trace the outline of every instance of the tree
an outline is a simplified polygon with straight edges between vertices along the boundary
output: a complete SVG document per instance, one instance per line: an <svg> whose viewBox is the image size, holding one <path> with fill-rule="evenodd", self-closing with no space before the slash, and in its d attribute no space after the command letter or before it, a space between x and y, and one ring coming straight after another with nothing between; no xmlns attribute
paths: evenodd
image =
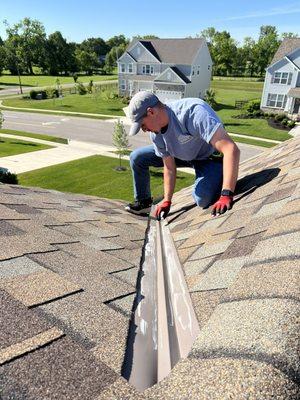
<svg viewBox="0 0 300 400"><path fill-rule="evenodd" d="M6 52L5 47L4 45L0 45L0 76L1 74L3 69L5 68L6 64Z"/></svg>
<svg viewBox="0 0 300 400"><path fill-rule="evenodd" d="M47 69L51 75L56 75L64 73L66 74L72 70L71 63L72 58L74 58L73 51L72 47L68 44L66 39L62 36L61 32L57 31L48 36L48 39L46 45L46 65Z"/></svg>
<svg viewBox="0 0 300 400"><path fill-rule="evenodd" d="M8 37L6 42L11 46L17 46L19 51L20 56L19 63L26 72L33 74L33 65L45 68L46 37L45 29L42 23L37 20L34 20L29 18L25 18L12 27L5 21L6 27L6 32Z"/></svg>
<svg viewBox="0 0 300 400"><path fill-rule="evenodd" d="M80 44L80 48L83 50L92 52L96 53L97 57L99 57L108 53L111 47L101 38L95 38L91 37L93 38L88 38L85 40Z"/></svg>
<svg viewBox="0 0 300 400"><path fill-rule="evenodd" d="M242 49L242 53L240 55L241 62L243 63L244 69L244 75L251 76L253 76L255 69L255 64L256 60L255 53L255 47L256 45L255 40L250 37L245 37L244 40Z"/></svg>
<svg viewBox="0 0 300 400"><path fill-rule="evenodd" d="M119 166L115 168L117 169L115 170L122 171L126 170L126 168L121 166L121 161L122 155L125 155L128 151L130 146L129 144L128 137L127 133L123 124L119 119L115 124L112 138L114 146L118 149L117 150L116 152L119 156Z"/></svg>
<svg viewBox="0 0 300 400"><path fill-rule="evenodd" d="M123 45L127 46L129 42L129 40L123 35L117 35L119 36L114 36L106 41L106 42L110 49L117 46Z"/></svg>
<svg viewBox="0 0 300 400"><path fill-rule="evenodd" d="M96 53L78 49L75 50L75 55L79 69L82 71L86 71L87 76L88 75L93 73L93 71L99 67L99 61L97 56Z"/></svg>
<svg viewBox="0 0 300 400"><path fill-rule="evenodd" d="M115 68L117 65L117 61L120 56L125 52L127 45L123 44L120 45L112 48L108 54L106 55L105 64L105 70L107 73L111 73L114 67Z"/></svg>
<svg viewBox="0 0 300 400"><path fill-rule="evenodd" d="M279 46L280 42L278 38L278 34L275 26L265 25L260 27L260 33L258 41L255 47L255 55L256 63L255 61L257 73L262 76L265 72L265 70L270 63L273 57Z"/></svg>
<svg viewBox="0 0 300 400"><path fill-rule="evenodd" d="M288 39L293 38L298 38L298 35L294 33L290 32L285 32L281 34L281 38L283 39L290 38Z"/></svg>
<svg viewBox="0 0 300 400"><path fill-rule="evenodd" d="M133 39L144 40L159 39L159 37L155 35L151 34L147 34L149 35L144 35L142 36L138 35L133 37Z"/></svg>

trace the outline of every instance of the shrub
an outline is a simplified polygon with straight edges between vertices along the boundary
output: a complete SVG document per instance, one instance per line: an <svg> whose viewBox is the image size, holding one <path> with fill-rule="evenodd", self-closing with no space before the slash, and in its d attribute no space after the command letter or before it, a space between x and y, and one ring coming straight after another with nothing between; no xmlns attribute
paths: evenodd
<svg viewBox="0 0 300 400"><path fill-rule="evenodd" d="M59 94L58 89L51 88L47 88L46 90L46 94L47 98L51 98L50 99L52 98L59 97Z"/></svg>
<svg viewBox="0 0 300 400"><path fill-rule="evenodd" d="M217 103L215 99L215 92L213 90L209 89L208 91L207 89L205 96L204 95L204 99L214 110L217 106Z"/></svg>
<svg viewBox="0 0 300 400"><path fill-rule="evenodd" d="M242 109L247 113L253 113L255 111L259 111L260 109L260 100L251 100L244 105Z"/></svg>
<svg viewBox="0 0 300 400"><path fill-rule="evenodd" d="M81 82L77 82L76 86L77 85L78 94L81 95L85 95L87 93L87 89L85 87Z"/></svg>
<svg viewBox="0 0 300 400"><path fill-rule="evenodd" d="M282 119L281 123L283 126L287 126L288 122L289 122L287 118L283 118L285 119Z"/></svg>
<svg viewBox="0 0 300 400"><path fill-rule="evenodd" d="M30 98L32 99L36 99L37 93L37 91L33 90L32 89L29 93Z"/></svg>
<svg viewBox="0 0 300 400"><path fill-rule="evenodd" d="M288 120L287 126L292 129L296 124L295 121L290 120L289 122Z"/></svg>
<svg viewBox="0 0 300 400"><path fill-rule="evenodd" d="M0 182L5 183L14 184L18 184L18 180L17 175L9 172L8 171L0 170Z"/></svg>
<svg viewBox="0 0 300 400"><path fill-rule="evenodd" d="M123 96L125 97L122 97L122 103L126 105L129 105L130 99L131 98L127 96Z"/></svg>
<svg viewBox="0 0 300 400"><path fill-rule="evenodd" d="M280 114L276 114L275 116L275 120L279 122L280 122L284 119L286 119L286 115L282 113Z"/></svg>
<svg viewBox="0 0 300 400"><path fill-rule="evenodd" d="M262 116L263 116L263 112L260 110L256 110L254 111L253 112L253 116L254 118L258 118Z"/></svg>
<svg viewBox="0 0 300 400"><path fill-rule="evenodd" d="M2 125L4 121L4 118L2 113L0 109L0 130L2 127Z"/></svg>

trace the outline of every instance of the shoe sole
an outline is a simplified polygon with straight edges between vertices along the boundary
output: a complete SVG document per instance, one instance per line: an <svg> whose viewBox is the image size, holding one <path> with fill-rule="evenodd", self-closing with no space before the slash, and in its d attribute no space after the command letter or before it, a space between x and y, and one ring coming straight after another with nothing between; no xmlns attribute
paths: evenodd
<svg viewBox="0 0 300 400"><path fill-rule="evenodd" d="M126 208L124 209L130 213L137 215L148 215L150 213L151 207L140 210L133 210L128 207L124 207Z"/></svg>

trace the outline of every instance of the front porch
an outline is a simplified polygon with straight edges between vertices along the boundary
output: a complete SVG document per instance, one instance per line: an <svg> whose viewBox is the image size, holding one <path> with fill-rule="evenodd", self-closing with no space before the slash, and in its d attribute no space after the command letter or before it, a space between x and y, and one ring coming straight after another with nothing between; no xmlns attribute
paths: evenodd
<svg viewBox="0 0 300 400"><path fill-rule="evenodd" d="M287 94L289 102L289 105L287 113L289 118L296 121L300 121L300 87L294 87L296 88L291 88Z"/></svg>

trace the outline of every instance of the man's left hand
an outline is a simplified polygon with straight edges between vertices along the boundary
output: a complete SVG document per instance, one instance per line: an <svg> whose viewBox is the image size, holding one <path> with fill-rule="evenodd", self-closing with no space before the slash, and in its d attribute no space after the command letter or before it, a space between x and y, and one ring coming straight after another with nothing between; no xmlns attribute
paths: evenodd
<svg viewBox="0 0 300 400"><path fill-rule="evenodd" d="M233 196L227 196L221 195L218 201L212 206L212 210L211 214L214 216L222 214L224 214L226 211L231 209L233 204Z"/></svg>
<svg viewBox="0 0 300 400"><path fill-rule="evenodd" d="M163 202L157 205L155 209L155 218L156 216L157 220L161 220L162 216L164 218L166 218L170 210L171 206L171 201L163 201Z"/></svg>

